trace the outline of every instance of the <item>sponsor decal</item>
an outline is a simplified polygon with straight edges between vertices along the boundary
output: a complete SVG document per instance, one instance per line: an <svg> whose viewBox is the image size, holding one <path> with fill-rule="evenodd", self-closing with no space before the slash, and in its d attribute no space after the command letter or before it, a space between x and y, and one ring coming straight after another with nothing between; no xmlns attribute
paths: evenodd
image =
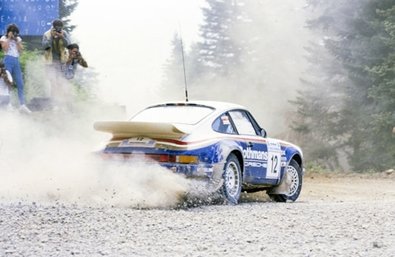
<svg viewBox="0 0 395 257"><path fill-rule="evenodd" d="M267 164L266 163L256 162L245 162L245 166L248 167L262 168L266 168L267 166Z"/></svg>
<svg viewBox="0 0 395 257"><path fill-rule="evenodd" d="M246 148L248 149L244 149L243 152L244 159L246 159L245 166L248 167L262 168L266 168L267 166L268 153L264 151L262 151L254 150L249 147ZM251 161L251 160L255 160L256 161Z"/></svg>
<svg viewBox="0 0 395 257"><path fill-rule="evenodd" d="M243 157L246 159L251 159L267 161L268 159L268 153L264 151L253 150L249 147L246 148L248 149L244 149L243 152Z"/></svg>

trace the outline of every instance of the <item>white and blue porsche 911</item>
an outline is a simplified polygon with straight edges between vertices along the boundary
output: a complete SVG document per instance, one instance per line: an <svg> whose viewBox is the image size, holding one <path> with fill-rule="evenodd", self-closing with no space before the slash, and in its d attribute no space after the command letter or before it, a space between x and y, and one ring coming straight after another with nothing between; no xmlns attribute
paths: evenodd
<svg viewBox="0 0 395 257"><path fill-rule="evenodd" d="M231 103L200 101L192 102L171 102L151 106L138 113L128 121L101 121L94 124L96 130L112 133L112 138L106 145L101 153L107 157L120 157L126 160L136 156L144 156L144 160L156 162L174 172L183 174L189 177L207 180L207 185L219 192L224 199L230 203L237 204L242 192L253 192L265 190L272 200L279 202L295 201L301 192L303 176L303 158L301 149L291 143L267 137L265 129L261 128L251 114L245 107Z"/></svg>

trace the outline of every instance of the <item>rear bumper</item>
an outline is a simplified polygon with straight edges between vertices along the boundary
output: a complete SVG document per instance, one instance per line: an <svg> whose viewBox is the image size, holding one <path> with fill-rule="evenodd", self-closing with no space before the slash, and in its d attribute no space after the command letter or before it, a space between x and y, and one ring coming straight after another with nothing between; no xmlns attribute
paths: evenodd
<svg viewBox="0 0 395 257"><path fill-rule="evenodd" d="M206 191L214 192L221 188L223 184L223 180L222 176L224 163L221 162L217 163L208 163L200 162L191 164L187 164L168 162L161 162L156 159L146 157L150 155L140 154L133 154L111 153L97 152L98 157L103 160L107 163L113 163L116 165L135 165L139 166L150 165L158 165L165 168L174 173L179 174L184 176L192 181L197 181L202 182L205 186Z"/></svg>
<svg viewBox="0 0 395 257"><path fill-rule="evenodd" d="M113 154L98 152L98 156L102 159L109 162L113 162L118 164L120 163L128 165L128 163L132 164L143 165L156 164L160 166L168 169L175 173L183 174L187 177L207 178L209 179L213 177L214 171L214 167L215 165L207 163L185 164L169 162L160 162L154 159L147 157L143 154L134 155L132 156L129 154Z"/></svg>
<svg viewBox="0 0 395 257"><path fill-rule="evenodd" d="M194 177L211 178L213 175L214 170L213 169L213 165L207 164L184 164L164 163L158 163L159 165L168 169L175 173L179 173L184 175L187 177Z"/></svg>

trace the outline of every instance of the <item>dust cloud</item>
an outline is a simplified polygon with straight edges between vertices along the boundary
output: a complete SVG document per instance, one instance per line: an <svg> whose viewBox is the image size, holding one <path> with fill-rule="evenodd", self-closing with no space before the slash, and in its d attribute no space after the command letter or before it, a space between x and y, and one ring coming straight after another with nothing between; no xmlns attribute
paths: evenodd
<svg viewBox="0 0 395 257"><path fill-rule="evenodd" d="M235 67L229 64L230 70L223 76L217 75L213 77L209 68L189 85L189 100L208 100L232 102L246 106L254 115L257 120L268 132L271 137L282 137L289 129L289 121L294 109L290 101L295 99L298 90L304 88L301 79L308 71L308 62L305 57L305 48L311 40L315 40L306 26L306 21L309 17L309 12L306 8L306 0L284 0L280 1L264 0L257 1L245 1L241 8L245 14L245 20L234 27L229 36L232 41L245 47L240 57L240 64ZM183 96L183 85L175 87L179 90L178 97ZM179 76L181 72L172 71ZM187 54L186 64L190 61Z"/></svg>
<svg viewBox="0 0 395 257"><path fill-rule="evenodd" d="M98 106L87 105L77 113L64 113L36 112L28 117L17 112L1 112L0 141L0 201L25 201L71 203L89 205L151 208L175 206L190 188L189 181L156 165L120 164L107 164L93 153L93 149L100 149L99 143L109 139L109 135L93 130L92 123L98 120L111 119L115 116ZM170 53L170 41L178 25L172 21L171 29L164 30L158 26L159 34L154 31L144 31L145 25L152 29L168 18L159 10L154 9L151 14L140 20L136 16L128 23L127 12L121 15L101 16L99 9L96 16L89 16L94 13L90 8L83 11L75 10L80 17L77 29L73 36L74 42L79 43L81 51L92 69L99 73L97 86L100 90L99 100L105 102L115 102L128 107L126 118L152 102L171 100L175 98L171 95L159 95L158 90L161 79L163 62ZM267 66L263 67L250 66L242 68L250 73L263 73L265 93L258 96L254 90L244 90L242 95L234 90L227 93L226 83L207 83L208 91L204 88L198 92L191 88L190 99L215 100L229 101L245 105L259 114L258 118L265 127L274 130L281 130L284 124L284 114L289 107L288 100L296 92L298 77L303 66L302 48L305 41L302 12L303 1L288 0L280 2L258 1L256 11L252 13L260 20L258 32L264 34L265 44L256 47L260 50L257 57L267 59ZM240 30L233 36L237 38L247 37L252 31ZM182 21L184 33L190 29ZM29 85L33 85L35 78L30 78ZM196 30L196 20L192 27Z"/></svg>
<svg viewBox="0 0 395 257"><path fill-rule="evenodd" d="M162 88L165 64L171 53L171 41L175 33L181 32L186 52L186 63L191 62L188 52L191 46L201 41L199 27L203 25L203 15L200 8L207 6L204 0L189 2L174 0L163 2L152 0L142 3L135 3L132 9L123 7L122 1L114 1L111 5L95 2L95 12L91 11L89 0L80 2L71 20L77 27L73 33L74 41L78 42L90 65L100 73L99 87L102 99L106 101L115 101L126 106L129 114L133 114L148 104L164 101L184 100L184 85L176 85L172 88ZM300 79L307 71L307 62L304 48L313 38L306 26L306 20L309 16L305 0L285 0L279 1L260 0L256 1L248 1L243 8L250 20L233 31L229 36L236 42L249 41L254 53L252 57L249 52L240 57L244 60L242 67L238 67L233 76L218 79L199 77L198 81L188 87L190 100L209 100L233 102L248 107L255 115L261 125L266 128L271 136L280 134L288 129L290 117L293 107L289 101L294 99L302 85ZM184 67L180 66L175 74L181 74ZM241 80L236 86L234 80Z"/></svg>
<svg viewBox="0 0 395 257"><path fill-rule="evenodd" d="M161 77L161 63L168 55L172 33L177 29L177 22L190 15L182 12L178 15L168 14L158 7L156 1L149 1L145 4L134 3L134 9L120 7L125 3L113 1L111 5L95 1L81 1L70 21L78 26L72 34L72 43L78 43L82 54L89 64L89 69L77 68L77 75L83 73L89 75L93 71L98 75L94 85L86 85L97 91L98 104L88 102L71 111L63 108L70 100L58 95L60 110L54 112L50 111L34 112L29 116L23 115L17 111L0 111L0 201L23 201L71 203L89 205L152 208L171 207L176 205L187 192L190 185L188 180L157 165L144 165L133 163L109 163L100 159L93 151L100 149L102 143L109 139L109 135L93 130L93 122L100 120L125 120L144 107L163 98L157 94L156 90ZM38 62L28 62L26 69L26 91L28 96L47 97L52 93L48 83L49 78L43 71L43 63ZM102 106L125 106L126 110L123 116ZM174 0L170 6L162 5L165 10L189 5L180 1ZM194 12L200 12L197 7Z"/></svg>
<svg viewBox="0 0 395 257"><path fill-rule="evenodd" d="M295 99L298 90L303 88L300 78L307 72L308 63L305 57L305 48L313 38L310 32L306 27L306 20L309 17L308 12L305 8L306 4L306 0L284 0L280 1L264 0L258 0L255 4L249 5L247 11L253 20L253 25L248 26L248 29L240 30L231 36L240 41L246 38L260 37L260 40L252 41L251 46L256 51L253 57L258 62L246 62L242 68L247 76L250 74L261 74L258 89L254 90L244 91L247 95L242 100L244 104L252 109L257 116L262 126L266 128L271 136L279 136L288 130L289 122L289 117L295 109L289 101ZM237 101L237 97L231 100Z"/></svg>
<svg viewBox="0 0 395 257"><path fill-rule="evenodd" d="M172 173L157 165L142 165L130 163L115 163L109 164L98 157L94 150L101 147L97 144L108 139L108 135L96 134L91 125L91 118L85 116L81 118L74 118L69 113L64 116L47 113L43 114L34 113L29 116L24 115L16 112L1 112L0 141L0 201L50 203L52 202L93 206L105 206L153 208L164 208L176 206L185 194L188 188L188 182L185 178Z"/></svg>
<svg viewBox="0 0 395 257"><path fill-rule="evenodd" d="M198 35L198 25L202 16L199 6L205 1L201 0L190 1L178 0L156 1L158 0L134 1L130 3L130 7L125 7L125 0L114 0L110 3L91 0L80 1L70 21L77 26L72 35L73 41L80 43L80 49L90 66L99 73L98 93L103 101L116 102L126 106L127 112L131 115L150 104L174 98L170 95L162 95L159 91L160 85L163 75L163 66L166 60L170 56L171 42L174 33L181 28L187 48Z"/></svg>

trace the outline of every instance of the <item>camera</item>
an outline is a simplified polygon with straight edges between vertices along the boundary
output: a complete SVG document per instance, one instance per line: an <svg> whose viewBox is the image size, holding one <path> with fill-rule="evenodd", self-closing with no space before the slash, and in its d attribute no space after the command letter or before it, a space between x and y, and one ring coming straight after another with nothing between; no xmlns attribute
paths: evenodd
<svg viewBox="0 0 395 257"><path fill-rule="evenodd" d="M74 59L79 60L77 59L81 58L81 56L80 52L75 52L73 58Z"/></svg>
<svg viewBox="0 0 395 257"><path fill-rule="evenodd" d="M19 35L18 31L12 30L10 31L12 35L10 36L13 38L17 38Z"/></svg>

